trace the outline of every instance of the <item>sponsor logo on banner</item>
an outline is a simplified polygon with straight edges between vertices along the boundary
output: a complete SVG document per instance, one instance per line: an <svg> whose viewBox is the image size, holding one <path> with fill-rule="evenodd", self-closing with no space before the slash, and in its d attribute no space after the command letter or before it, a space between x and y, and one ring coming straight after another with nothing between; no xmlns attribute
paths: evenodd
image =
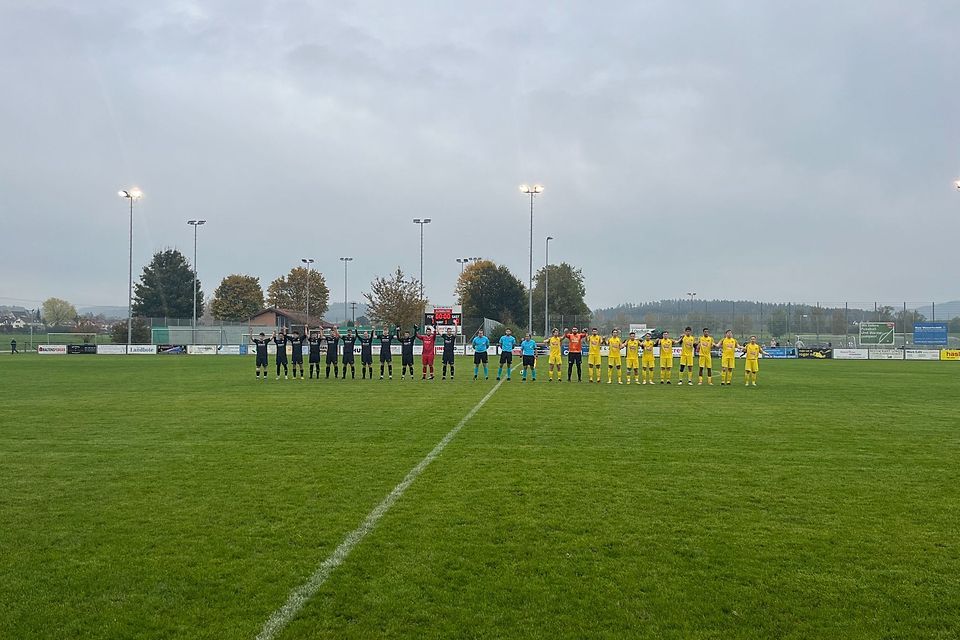
<svg viewBox="0 0 960 640"><path fill-rule="evenodd" d="M868 349L848 348L835 348L833 351L833 359L856 360L868 360Z"/></svg>
<svg viewBox="0 0 960 640"><path fill-rule="evenodd" d="M97 345L85 344L71 344L67 346L67 354L97 354Z"/></svg>
<svg viewBox="0 0 960 640"><path fill-rule="evenodd" d="M126 345L97 345L97 354L106 355L122 355L126 353Z"/></svg>
<svg viewBox="0 0 960 640"><path fill-rule="evenodd" d="M801 359L829 359L833 357L833 348L802 348L797 348L797 357Z"/></svg>
<svg viewBox="0 0 960 640"><path fill-rule="evenodd" d="M646 323L630 323L628 333L633 332L638 334L638 338L641 338L643 333L647 332L648 328Z"/></svg>
<svg viewBox="0 0 960 640"><path fill-rule="evenodd" d="M932 349L908 349L904 352L906 360L940 360L940 351Z"/></svg>
<svg viewBox="0 0 960 640"><path fill-rule="evenodd" d="M219 347L215 345L187 345L187 353L193 355L216 355L219 349Z"/></svg>
<svg viewBox="0 0 960 640"><path fill-rule="evenodd" d="M948 344L948 325L944 322L918 322L914 324L914 334L913 343L919 345L927 345L944 346Z"/></svg>
<svg viewBox="0 0 960 640"><path fill-rule="evenodd" d="M897 349L869 349L869 360L902 360L904 356L902 351Z"/></svg>
<svg viewBox="0 0 960 640"><path fill-rule="evenodd" d="M960 349L944 349L940 351L940 359L943 361L960 361Z"/></svg>
<svg viewBox="0 0 960 640"><path fill-rule="evenodd" d="M157 349L156 345L130 345L127 353L130 355L154 355L157 353Z"/></svg>
<svg viewBox="0 0 960 640"><path fill-rule="evenodd" d="M41 354L62 355L67 354L67 345L38 345L37 349L37 353Z"/></svg>
<svg viewBox="0 0 960 640"><path fill-rule="evenodd" d="M157 352L160 354L176 355L181 354L187 354L187 349L185 345L162 344L157 346Z"/></svg>
<svg viewBox="0 0 960 640"><path fill-rule="evenodd" d="M765 347L766 355L763 357L774 359L792 359L798 357L796 347Z"/></svg>
<svg viewBox="0 0 960 640"><path fill-rule="evenodd" d="M242 349L245 345L221 345L219 353L222 355L241 355Z"/></svg>

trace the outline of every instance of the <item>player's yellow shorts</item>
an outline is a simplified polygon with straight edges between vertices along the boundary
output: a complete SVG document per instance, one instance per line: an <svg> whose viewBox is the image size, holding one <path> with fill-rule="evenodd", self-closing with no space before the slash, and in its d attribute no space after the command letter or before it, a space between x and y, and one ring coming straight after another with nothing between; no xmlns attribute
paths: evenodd
<svg viewBox="0 0 960 640"><path fill-rule="evenodd" d="M641 362L643 368L654 368L655 364L655 357L652 355L643 355L642 358L642 364Z"/></svg>
<svg viewBox="0 0 960 640"><path fill-rule="evenodd" d="M745 372L756 373L758 370L758 359L746 359L745 362Z"/></svg>
<svg viewBox="0 0 960 640"><path fill-rule="evenodd" d="M562 354L550 354L548 358L548 365L562 365Z"/></svg>
<svg viewBox="0 0 960 640"><path fill-rule="evenodd" d="M692 353L686 354L681 353L679 365L690 367L693 367L694 361L694 357Z"/></svg>
<svg viewBox="0 0 960 640"><path fill-rule="evenodd" d="M615 366L620 367L622 362L621 354L611 354L608 358L608 366Z"/></svg>
<svg viewBox="0 0 960 640"><path fill-rule="evenodd" d="M722 368L733 369L735 368L735 357L731 355L730 356L724 355L722 358L722 362L721 364Z"/></svg>
<svg viewBox="0 0 960 640"><path fill-rule="evenodd" d="M594 354L592 353L588 355L588 365L592 365L599 366L602 364L602 359L601 354L598 353Z"/></svg>
<svg viewBox="0 0 960 640"><path fill-rule="evenodd" d="M705 368L712 369L712 354L702 355L702 353L699 357L699 367Z"/></svg>
<svg viewBox="0 0 960 640"><path fill-rule="evenodd" d="M666 357L660 357L660 369L668 369L672 368L673 364L673 360L672 356L668 358Z"/></svg>
<svg viewBox="0 0 960 640"><path fill-rule="evenodd" d="M626 359L626 368L634 370L640 368L640 364L638 358L634 356L628 356Z"/></svg>

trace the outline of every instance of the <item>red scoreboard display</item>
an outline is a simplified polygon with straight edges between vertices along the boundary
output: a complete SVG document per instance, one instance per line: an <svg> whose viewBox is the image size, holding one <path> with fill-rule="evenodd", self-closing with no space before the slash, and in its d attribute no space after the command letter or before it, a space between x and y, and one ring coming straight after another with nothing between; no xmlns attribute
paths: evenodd
<svg viewBox="0 0 960 640"><path fill-rule="evenodd" d="M450 327L454 328L457 335L462 334L462 308L458 305L450 307L426 307L424 314L424 326L436 326L440 332L446 332L446 329Z"/></svg>

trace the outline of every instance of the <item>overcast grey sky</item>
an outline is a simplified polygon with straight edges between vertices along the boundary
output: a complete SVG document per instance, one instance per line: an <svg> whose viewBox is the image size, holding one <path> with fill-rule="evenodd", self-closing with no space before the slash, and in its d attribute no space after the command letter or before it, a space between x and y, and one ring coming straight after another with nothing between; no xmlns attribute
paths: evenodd
<svg viewBox="0 0 960 640"><path fill-rule="evenodd" d="M425 291L437 303L452 302L457 256L481 256L505 263L526 281L529 203L516 189L521 182L542 182L547 190L537 203L534 263L542 265L544 237L552 234L551 257L583 268L591 307L697 293L702 297L806 301L960 299L956 243L960 235L960 194L951 184L960 173L959 1L867 0L842 2L735 1L697 2L396 2L40 0L0 0L0 206L4 243L0 267L0 304L62 296L78 304L126 304L127 211L116 190L134 184L146 191L134 224L135 274L154 251L171 245L192 252L189 218L201 217L199 274L209 294L229 272L256 274L265 285L307 256L326 274L334 301L343 297L340 255L352 255L350 298L396 266L418 271L418 216L435 220L426 228Z"/></svg>

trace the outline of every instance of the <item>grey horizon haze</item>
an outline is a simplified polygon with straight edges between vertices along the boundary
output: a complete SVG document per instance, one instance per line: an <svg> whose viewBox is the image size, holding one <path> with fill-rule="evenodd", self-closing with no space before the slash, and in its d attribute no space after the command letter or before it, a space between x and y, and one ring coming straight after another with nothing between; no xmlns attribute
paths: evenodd
<svg viewBox="0 0 960 640"><path fill-rule="evenodd" d="M523 183L546 185L536 204L534 266L542 266L545 236L552 235L551 258L583 269L590 307L685 296L813 302L938 302L960 298L954 242L960 237L960 131L959 2L715 2L506 3L237 1L233 2L0 1L0 164L0 206L4 243L0 269L0 303L33 306L53 295L80 305L126 305L127 205L115 192L137 185L146 195L135 207L134 277L155 251L175 246L192 259L192 217L209 221L199 232L199 277L208 296L230 272L259 276L264 287L308 256L326 277L332 301L343 300L341 256L351 255L349 298L360 302L371 280L399 266L415 277L419 270L419 216L433 219L425 229L425 293L434 303L451 303L461 256L480 256L505 264L526 283L529 201L516 187Z"/></svg>

